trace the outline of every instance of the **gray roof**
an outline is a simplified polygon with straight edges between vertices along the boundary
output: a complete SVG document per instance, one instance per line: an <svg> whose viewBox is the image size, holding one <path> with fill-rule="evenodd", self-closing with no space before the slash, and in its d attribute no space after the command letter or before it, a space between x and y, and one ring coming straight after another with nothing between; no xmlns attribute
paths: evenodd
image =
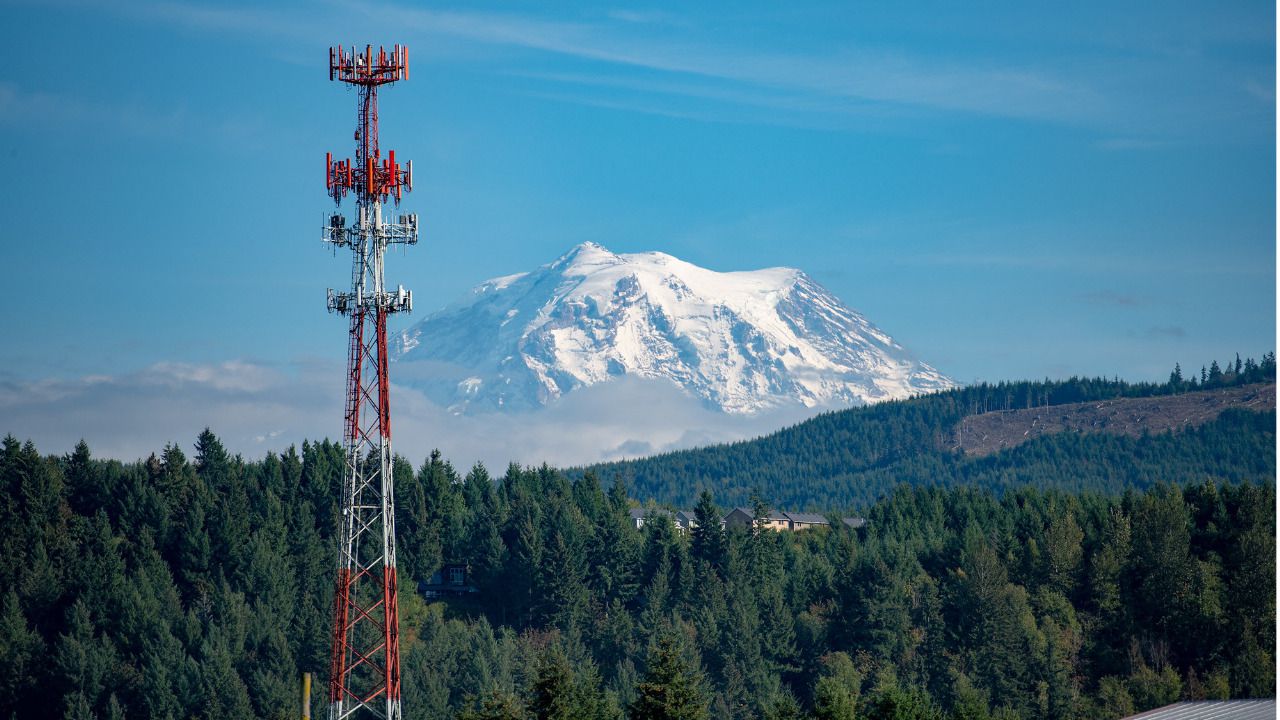
<svg viewBox="0 0 1280 720"><path fill-rule="evenodd" d="M841 519L845 525L856 529L865 526L867 521L863 518L853 517L846 517Z"/></svg>
<svg viewBox="0 0 1280 720"><path fill-rule="evenodd" d="M812 524L828 524L827 518L823 515L815 513L793 512L788 512L782 514L786 516L793 522Z"/></svg>
<svg viewBox="0 0 1280 720"><path fill-rule="evenodd" d="M787 514L772 509L768 511L766 518L771 521L775 521L788 522ZM734 512L741 512L745 514L749 517L754 517L754 509L749 507L739 506L729 512L726 517Z"/></svg>
<svg viewBox="0 0 1280 720"><path fill-rule="evenodd" d="M1259 700L1206 701L1182 702L1130 716L1124 720L1272 720L1276 717L1276 699Z"/></svg>

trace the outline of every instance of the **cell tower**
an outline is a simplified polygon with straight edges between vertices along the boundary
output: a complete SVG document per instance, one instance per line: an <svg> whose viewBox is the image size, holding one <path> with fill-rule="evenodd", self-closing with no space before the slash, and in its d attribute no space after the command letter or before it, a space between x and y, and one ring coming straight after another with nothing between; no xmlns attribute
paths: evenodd
<svg viewBox="0 0 1280 720"><path fill-rule="evenodd" d="M326 189L338 206L349 192L355 197L355 216L350 226L342 213L331 213L322 238L336 247L349 247L353 255L351 291L328 291L328 309L350 317L350 328L344 437L346 453L334 602L329 719L338 720L359 715L395 720L401 719L401 697L393 484L386 327L388 314L412 310L412 295L401 286L389 292L384 281L384 253L389 244L416 244L418 224L415 214L399 215L394 223L383 219L383 203L391 199L398 205L402 194L412 188L412 164L399 165L392 150L384 159L379 148L377 87L408 78L407 48L396 46L390 51L368 45L364 53L338 47L330 49L330 79L354 85L358 92L355 160L337 160L326 154Z"/></svg>

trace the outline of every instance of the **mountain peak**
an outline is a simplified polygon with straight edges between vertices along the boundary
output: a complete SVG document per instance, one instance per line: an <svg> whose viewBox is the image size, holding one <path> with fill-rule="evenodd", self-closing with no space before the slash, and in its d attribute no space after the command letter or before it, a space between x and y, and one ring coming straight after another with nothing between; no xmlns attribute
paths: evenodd
<svg viewBox="0 0 1280 720"><path fill-rule="evenodd" d="M911 358L900 345L799 270L781 267L750 271L715 272L660 252L616 254L597 243L585 241L538 270L487 281L473 290L470 299L450 306L403 332L396 345L397 361L429 360L434 371L420 383L435 399L459 412L486 406L492 409L533 408L553 402L570 391L625 375L668 380L713 407L736 414L791 404L811 406L862 404L948 388L955 384L932 368Z"/></svg>
<svg viewBox="0 0 1280 720"><path fill-rule="evenodd" d="M581 263L591 264L610 261L619 257L601 245L591 241L585 241L574 246L550 265L554 267L564 267Z"/></svg>

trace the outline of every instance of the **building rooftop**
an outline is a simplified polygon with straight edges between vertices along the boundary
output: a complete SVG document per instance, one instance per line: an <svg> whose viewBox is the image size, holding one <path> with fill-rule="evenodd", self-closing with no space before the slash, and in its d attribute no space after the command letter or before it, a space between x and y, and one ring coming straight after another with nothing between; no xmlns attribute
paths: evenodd
<svg viewBox="0 0 1280 720"><path fill-rule="evenodd" d="M1276 716L1276 699L1256 700L1204 701L1181 702L1130 716L1124 720L1274 720Z"/></svg>
<svg viewBox="0 0 1280 720"><path fill-rule="evenodd" d="M770 509L767 514L766 519L770 521L783 522L788 522L789 520L786 513ZM749 507L739 506L732 509L729 514L736 511L744 513L749 517L754 517L754 509Z"/></svg>
<svg viewBox="0 0 1280 720"><path fill-rule="evenodd" d="M781 513L793 522L811 524L828 524L828 520L824 515L815 513L795 512L788 511L788 512Z"/></svg>

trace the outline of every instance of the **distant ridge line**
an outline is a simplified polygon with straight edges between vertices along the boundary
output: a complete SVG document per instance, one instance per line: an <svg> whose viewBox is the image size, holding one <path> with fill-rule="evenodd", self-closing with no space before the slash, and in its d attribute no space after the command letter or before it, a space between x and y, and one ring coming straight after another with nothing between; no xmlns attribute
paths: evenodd
<svg viewBox="0 0 1280 720"><path fill-rule="evenodd" d="M1041 436L1067 432L1104 433L1137 437L1145 433L1171 432L1211 422L1227 409L1240 408L1258 412L1276 410L1276 383L1261 383L1248 385L1149 397L1106 399L1022 409L994 411L963 417L950 436L946 449L972 456L988 455L1017 446Z"/></svg>

